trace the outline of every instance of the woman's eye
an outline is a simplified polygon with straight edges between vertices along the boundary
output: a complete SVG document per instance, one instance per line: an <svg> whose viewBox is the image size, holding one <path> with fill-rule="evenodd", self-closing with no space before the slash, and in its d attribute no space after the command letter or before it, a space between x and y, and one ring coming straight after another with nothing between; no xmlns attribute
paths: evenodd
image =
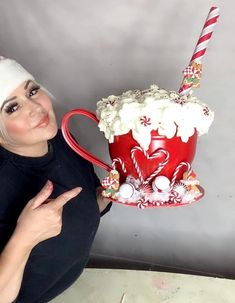
<svg viewBox="0 0 235 303"><path fill-rule="evenodd" d="M5 108L5 112L8 114L11 114L17 110L19 106L17 102L15 102L10 104Z"/></svg>
<svg viewBox="0 0 235 303"><path fill-rule="evenodd" d="M29 92L28 95L30 97L31 97L37 94L40 88L39 86L34 86L36 87L32 87Z"/></svg>

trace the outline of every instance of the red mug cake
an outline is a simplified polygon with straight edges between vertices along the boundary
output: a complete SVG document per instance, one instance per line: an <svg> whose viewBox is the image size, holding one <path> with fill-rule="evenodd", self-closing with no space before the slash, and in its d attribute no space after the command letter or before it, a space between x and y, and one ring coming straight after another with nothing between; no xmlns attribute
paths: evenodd
<svg viewBox="0 0 235 303"><path fill-rule="evenodd" d="M84 157L95 164L109 170L109 175L102 181L103 195L123 204L137 206L141 208L150 207L184 205L198 200L202 197L204 192L197 179L191 165L196 151L197 137L207 132L214 118L214 114L207 105L192 94L182 96L175 92L162 89L155 85L151 85L149 89L143 90L129 90L118 96L112 95L97 102L96 116L84 110L73 110L74 114L82 114L96 121L99 128L104 134L109 143L109 151L113 165L109 166L77 145L72 144L67 140L71 147ZM62 125L67 125L68 116Z"/></svg>

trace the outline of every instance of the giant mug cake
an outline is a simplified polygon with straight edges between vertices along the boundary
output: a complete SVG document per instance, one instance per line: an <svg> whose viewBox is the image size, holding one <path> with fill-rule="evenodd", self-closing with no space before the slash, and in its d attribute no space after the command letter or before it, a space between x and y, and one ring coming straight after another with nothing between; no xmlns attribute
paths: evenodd
<svg viewBox="0 0 235 303"><path fill-rule="evenodd" d="M196 150L197 136L207 133L215 115L207 105L194 96L191 89L199 86L202 72L202 61L215 26L219 17L219 8L211 7L201 32L189 64L183 71L183 80L178 93L161 89L155 85L151 85L149 89L143 90L129 90L118 96L112 95L99 101L97 105L97 116L87 110L79 109L72 110L63 117L62 124L62 131L65 139L74 151L86 159L108 171L109 175L102 180L102 195L117 202L142 208L149 207L185 205L200 200L205 192L191 166ZM104 134L109 143L109 149L112 165L105 163L79 145L70 134L68 125L69 119L74 115L83 115L98 123L99 128Z"/></svg>
<svg viewBox="0 0 235 303"><path fill-rule="evenodd" d="M109 148L113 169L102 182L103 188L103 195L119 202L130 205L135 205L142 208L154 206L187 204L199 200L203 194L203 190L198 181L191 165L196 149L197 136L207 133L215 115L208 106L192 94L182 96L175 92L162 89L155 85L151 85L149 89L143 90L129 90L118 96L112 95L99 101L97 105L97 116L99 120L99 128L104 134L109 143Z"/></svg>

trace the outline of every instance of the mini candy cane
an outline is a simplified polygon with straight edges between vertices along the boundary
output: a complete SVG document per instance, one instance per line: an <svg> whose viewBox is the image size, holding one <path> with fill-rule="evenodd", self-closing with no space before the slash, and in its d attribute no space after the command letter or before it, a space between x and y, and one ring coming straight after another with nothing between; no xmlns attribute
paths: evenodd
<svg viewBox="0 0 235 303"><path fill-rule="evenodd" d="M139 146L136 146L131 149L131 156L132 162L136 170L138 176L142 184L144 180L140 169L138 164L135 158L135 154L136 150L138 150L142 152L143 152L147 159L147 155L148 156L145 150Z"/></svg>
<svg viewBox="0 0 235 303"><path fill-rule="evenodd" d="M191 165L187 162L180 162L178 166L176 168L173 174L172 181L171 179L170 191L171 191L175 183L179 172L183 166L186 166L188 173L188 178L192 173L192 169Z"/></svg>
<svg viewBox="0 0 235 303"><path fill-rule="evenodd" d="M118 158L113 159L112 165L113 169L117 170L116 169L116 163L119 163L120 164L122 169L124 173L126 173L126 169L125 164L122 160L122 159L118 157Z"/></svg>
<svg viewBox="0 0 235 303"><path fill-rule="evenodd" d="M164 166L168 163L169 159L169 152L163 149L159 149L149 156L147 152L141 147L140 146L136 146L131 149L131 158L134 166L136 170L138 176L141 182L141 183L146 184L162 170ZM138 164L136 160L135 155L136 150L138 150L142 152L147 159L152 159L156 158L159 154L160 152L164 153L166 157L165 160L160 163L155 171L145 180L144 179L142 173Z"/></svg>
<svg viewBox="0 0 235 303"><path fill-rule="evenodd" d="M160 172L165 166L168 163L169 159L169 152L163 149L159 149L156 153L152 154L156 156L157 154L161 152L165 154L165 160L164 160L160 163L159 164L157 168L143 183L143 184L147 184L156 176L160 173Z"/></svg>
<svg viewBox="0 0 235 303"><path fill-rule="evenodd" d="M180 95L187 95L193 86L194 87L198 87L200 82L201 74L201 60L203 56L204 56L208 46L208 44L210 40L215 26L219 17L219 9L216 7L211 7L205 23L204 25L198 41L197 43L188 67L183 71L184 75L184 77L181 85L179 91Z"/></svg>

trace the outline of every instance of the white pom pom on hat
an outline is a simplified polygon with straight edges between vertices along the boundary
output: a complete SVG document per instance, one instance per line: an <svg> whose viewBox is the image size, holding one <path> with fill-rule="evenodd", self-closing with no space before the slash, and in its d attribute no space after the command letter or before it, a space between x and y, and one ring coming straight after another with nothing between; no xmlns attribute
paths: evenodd
<svg viewBox="0 0 235 303"><path fill-rule="evenodd" d="M35 80L33 76L27 71L18 63L15 60L7 58L0 56L0 106L15 89L24 82L28 80Z"/></svg>

